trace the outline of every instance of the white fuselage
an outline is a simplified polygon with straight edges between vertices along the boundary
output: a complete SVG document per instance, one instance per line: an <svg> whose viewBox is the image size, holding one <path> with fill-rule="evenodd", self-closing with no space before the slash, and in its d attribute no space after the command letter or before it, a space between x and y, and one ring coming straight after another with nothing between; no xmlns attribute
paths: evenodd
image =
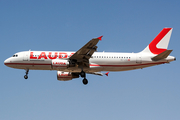
<svg viewBox="0 0 180 120"><path fill-rule="evenodd" d="M95 52L89 60L89 67L85 68L83 68L85 72L89 72L110 71L123 71L137 69L148 67L160 64L168 63L175 60L175 57L171 56L168 56L167 58L157 61L153 61L150 59L156 55L151 54L139 53L124 53L104 52ZM67 64L63 62L58 62L58 60L64 60L68 61L68 58L76 52L55 51L25 51L23 52L19 52L4 61L4 64L10 67L15 68L21 69L38 70L55 70L67 72L81 72L81 68L77 66L72 67L62 66L58 64Z"/></svg>

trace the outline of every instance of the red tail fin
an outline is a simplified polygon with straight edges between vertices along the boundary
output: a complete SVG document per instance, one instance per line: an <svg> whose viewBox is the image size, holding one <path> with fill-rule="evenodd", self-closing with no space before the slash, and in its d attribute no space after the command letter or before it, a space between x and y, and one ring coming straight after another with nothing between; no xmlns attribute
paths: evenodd
<svg viewBox="0 0 180 120"><path fill-rule="evenodd" d="M143 54L143 52L155 54L159 54L167 50L167 49L169 42L172 31L172 28L164 28L154 39L142 52Z"/></svg>

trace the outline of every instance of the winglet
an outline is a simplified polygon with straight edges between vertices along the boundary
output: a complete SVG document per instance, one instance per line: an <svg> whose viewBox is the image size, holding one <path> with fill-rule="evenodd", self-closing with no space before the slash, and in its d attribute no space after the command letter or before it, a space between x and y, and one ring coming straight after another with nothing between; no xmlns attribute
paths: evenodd
<svg viewBox="0 0 180 120"><path fill-rule="evenodd" d="M102 40L102 37L104 36L101 36L96 39Z"/></svg>
<svg viewBox="0 0 180 120"><path fill-rule="evenodd" d="M104 74L106 75L107 77L109 73L110 72L108 72Z"/></svg>

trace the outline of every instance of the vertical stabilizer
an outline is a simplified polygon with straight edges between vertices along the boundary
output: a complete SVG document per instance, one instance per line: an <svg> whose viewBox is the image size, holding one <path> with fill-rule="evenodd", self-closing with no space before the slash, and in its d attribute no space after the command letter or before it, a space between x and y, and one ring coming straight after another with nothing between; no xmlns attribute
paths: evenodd
<svg viewBox="0 0 180 120"><path fill-rule="evenodd" d="M154 39L144 50L139 53L146 53L159 54L167 50L168 46L172 31L173 28L164 28Z"/></svg>

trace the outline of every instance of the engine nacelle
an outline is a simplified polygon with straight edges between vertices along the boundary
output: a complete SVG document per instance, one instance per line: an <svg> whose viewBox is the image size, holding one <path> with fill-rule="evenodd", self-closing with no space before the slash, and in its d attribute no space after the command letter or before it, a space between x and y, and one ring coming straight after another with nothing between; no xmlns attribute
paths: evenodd
<svg viewBox="0 0 180 120"><path fill-rule="evenodd" d="M73 79L74 78L79 78L79 74L67 72L59 71L57 71L57 79L61 81L68 81Z"/></svg>
<svg viewBox="0 0 180 120"><path fill-rule="evenodd" d="M56 69L61 68L66 68L70 65L69 64L68 60L52 60L52 67L54 68L58 68Z"/></svg>

